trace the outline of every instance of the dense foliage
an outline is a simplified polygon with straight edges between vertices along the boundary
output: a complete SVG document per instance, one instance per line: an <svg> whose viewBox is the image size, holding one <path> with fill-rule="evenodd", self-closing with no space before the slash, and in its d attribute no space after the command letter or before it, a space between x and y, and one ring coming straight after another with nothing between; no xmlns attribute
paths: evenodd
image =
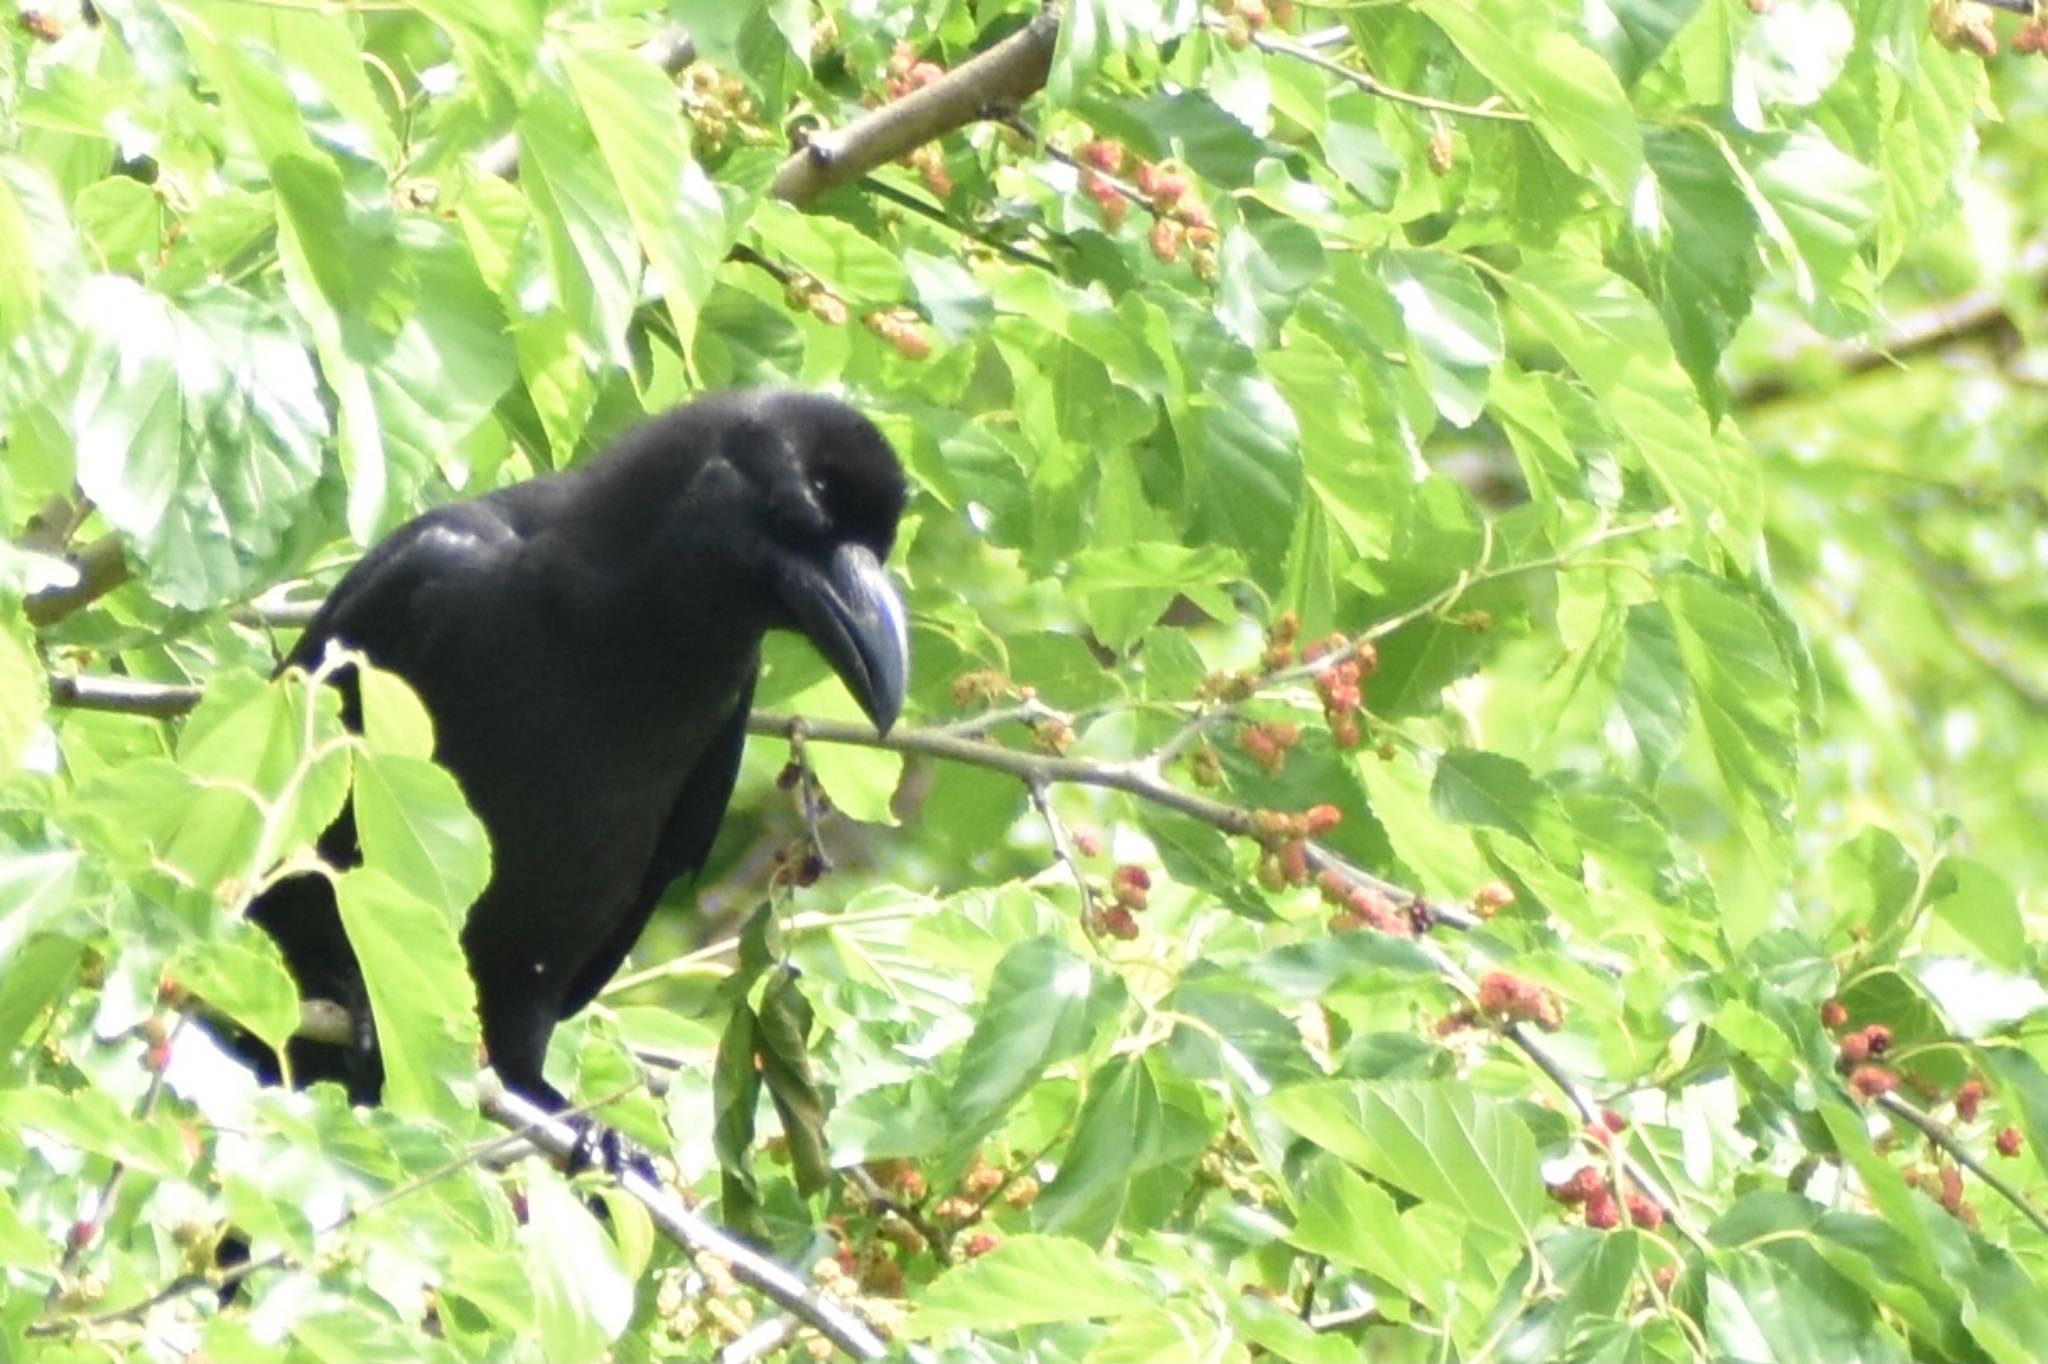
<svg viewBox="0 0 2048 1364"><path fill-rule="evenodd" d="M1406 0L1323 6L1268 0L801 0L566 3L68 0L11 15L0 56L0 1348L5 1359L705 1359L775 1310L665 1239L606 1181L515 1158L477 1106L476 1027L455 932L490 856L403 683L373 677L360 737L316 679L271 673L293 623L370 540L424 506L582 460L643 414L736 383L835 386L873 415L903 452L917 492L896 563L916 614L911 710L881 746L806 648L774 643L739 800L702 886L679 894L600 1005L557 1032L551 1075L648 1148L713 1214L922 1352L948 1360L2028 1360L2048 1337L2048 1054L2034 888L2048 872L2048 588L2041 368L2042 30L1959 0ZM255 1086L193 1015L281 1041L302 1019L276 950L239 916L354 793L366 858L339 881L391 1064L387 1107Z"/></svg>

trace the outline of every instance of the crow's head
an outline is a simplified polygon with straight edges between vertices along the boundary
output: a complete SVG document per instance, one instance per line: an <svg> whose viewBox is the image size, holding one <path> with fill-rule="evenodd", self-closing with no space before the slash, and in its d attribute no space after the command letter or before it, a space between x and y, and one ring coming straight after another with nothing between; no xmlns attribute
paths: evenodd
<svg viewBox="0 0 2048 1364"><path fill-rule="evenodd" d="M728 394L708 401L722 419L714 422L717 456L744 485L747 526L742 529L757 571L763 571L775 599L837 672L879 730L887 731L901 712L908 670L907 620L904 605L881 564L892 548L907 495L903 468L890 444L867 418L838 399L812 393L767 389Z"/></svg>

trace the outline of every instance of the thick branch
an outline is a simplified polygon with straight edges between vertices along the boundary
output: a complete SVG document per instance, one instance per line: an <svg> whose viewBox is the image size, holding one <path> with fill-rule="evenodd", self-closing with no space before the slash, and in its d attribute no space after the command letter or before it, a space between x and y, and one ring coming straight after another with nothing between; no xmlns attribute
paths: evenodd
<svg viewBox="0 0 2048 1364"><path fill-rule="evenodd" d="M52 676L50 680L51 704L61 707L95 710L157 718L172 718L186 713L196 706L203 693L199 686L154 683L115 677Z"/></svg>
<svg viewBox="0 0 2048 1364"><path fill-rule="evenodd" d="M1049 73L1060 21L1043 12L1022 29L931 83L863 116L839 130L815 132L806 146L784 161L769 187L772 196L796 205L807 204L832 189L851 182L938 137L1018 102L1042 88Z"/></svg>
<svg viewBox="0 0 2048 1364"><path fill-rule="evenodd" d="M128 581L132 574L117 536L109 534L93 541L68 561L78 572L78 579L70 585L38 592L26 598L25 611L29 622L37 628L46 627L74 613Z"/></svg>
<svg viewBox="0 0 2048 1364"><path fill-rule="evenodd" d="M2009 313L2009 289L1989 285L1904 315L1881 337L1871 340L1799 345L1779 351L1772 372L1758 375L1738 385L1733 395L1735 407L1753 409L1787 398L1801 387L1793 377L1815 357L1835 372L1850 377L1902 363L1919 354L1995 336L2015 329ZM2048 284L2048 236L2029 242L2015 261L2010 275L2038 291Z"/></svg>
<svg viewBox="0 0 2048 1364"><path fill-rule="evenodd" d="M844 1307L824 1297L789 1269L756 1251L687 1208L667 1190L628 1165L617 1177L621 1188L645 1207L658 1230L691 1251L707 1253L729 1264L735 1279L759 1292L860 1360L880 1359L887 1349L875 1331ZM483 1076L479 1092L480 1107L493 1120L518 1131L540 1149L559 1160L568 1160L578 1148L579 1136L573 1127L507 1090L491 1074Z"/></svg>

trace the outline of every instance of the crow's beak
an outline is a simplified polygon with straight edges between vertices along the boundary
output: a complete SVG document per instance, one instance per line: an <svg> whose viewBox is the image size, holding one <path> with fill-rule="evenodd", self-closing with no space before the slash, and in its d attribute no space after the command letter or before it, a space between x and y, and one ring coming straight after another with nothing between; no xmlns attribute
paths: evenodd
<svg viewBox="0 0 2048 1364"><path fill-rule="evenodd" d="M876 556L862 545L846 544L837 548L826 565L803 564L786 581L785 600L804 631L843 681L880 732L886 733L901 714L908 672L907 616L903 602Z"/></svg>

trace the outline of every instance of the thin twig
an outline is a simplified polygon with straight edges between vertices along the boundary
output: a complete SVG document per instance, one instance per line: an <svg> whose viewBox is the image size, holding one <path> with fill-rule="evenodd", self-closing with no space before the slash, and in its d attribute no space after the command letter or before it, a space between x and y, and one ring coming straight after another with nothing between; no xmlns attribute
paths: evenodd
<svg viewBox="0 0 2048 1364"><path fill-rule="evenodd" d="M1311 47L1268 31L1250 34L1250 41L1262 52L1286 56L1306 63L1353 84L1372 96L1450 116L1527 124L1531 120L1526 113L1489 104L1467 105L1419 94L1388 85L1371 76L1325 56ZM1226 22L1221 19L1211 19L1207 26L1219 32Z"/></svg>
<svg viewBox="0 0 2048 1364"><path fill-rule="evenodd" d="M288 1251L281 1251L216 1271L186 1273L174 1279L153 1294L133 1304L88 1315L45 1317L29 1325L26 1332L31 1337L75 1334L145 1318L152 1309L190 1292L218 1293L264 1270L288 1268L300 1261ZM474 1146L460 1156L352 1206L313 1231L314 1240L332 1235L363 1217L529 1140L523 1131L517 1131ZM631 1090L625 1090L565 1111L563 1118L611 1103Z"/></svg>
<svg viewBox="0 0 2048 1364"><path fill-rule="evenodd" d="M2011 1184L1968 1150L1951 1129L1934 1117L1894 1092L1878 1095L1875 1103L1884 1111L1916 1128L1932 1143L1969 1171L2013 1206L2041 1232L2048 1235L2048 1217Z"/></svg>
<svg viewBox="0 0 2048 1364"><path fill-rule="evenodd" d="M1096 901L1090 882L1073 849L1064 825L1052 808L1045 784L1041 782L1026 783L1030 800L1047 831L1055 858L1070 874L1079 892L1082 927L1093 939Z"/></svg>
<svg viewBox="0 0 2048 1364"><path fill-rule="evenodd" d="M98 1194L93 1211L86 1224L90 1235L74 1237L65 1250L56 1271L57 1276L45 1298L45 1312L54 1308L63 1295L64 1287L76 1273L90 1248L100 1239L130 1168L127 1162L116 1158ZM164 1091L166 1067L155 1066L134 1121L147 1125ZM173 1044L185 1021L181 1015L170 1027L160 1046L167 1048ZM151 1021L161 1023L161 1015L155 1015Z"/></svg>
<svg viewBox="0 0 2048 1364"><path fill-rule="evenodd" d="M859 1360L881 1359L887 1348L872 1328L845 1307L822 1296L796 1273L724 1231L682 1204L674 1195L629 1164L616 1175L620 1188L643 1205L657 1229L693 1253L707 1253L728 1264L736 1280L758 1291ZM480 1107L494 1120L514 1129L554 1158L566 1160L578 1149L579 1135L572 1126L509 1090L488 1073L479 1088Z"/></svg>

